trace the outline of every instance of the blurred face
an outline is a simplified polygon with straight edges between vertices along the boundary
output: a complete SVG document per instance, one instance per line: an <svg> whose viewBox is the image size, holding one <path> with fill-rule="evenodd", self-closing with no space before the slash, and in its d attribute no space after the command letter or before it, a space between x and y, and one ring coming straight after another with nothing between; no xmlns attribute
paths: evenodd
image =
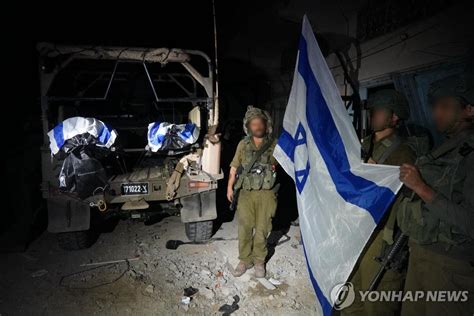
<svg viewBox="0 0 474 316"><path fill-rule="evenodd" d="M248 124L249 131L250 131L252 136L259 138L261 138L265 136L266 132L266 123L264 119L260 118L253 118Z"/></svg>
<svg viewBox="0 0 474 316"><path fill-rule="evenodd" d="M376 132L381 131L389 127L392 127L396 125L396 119L394 122L394 116L396 117L391 110L384 108L375 108L371 110L371 124L372 130Z"/></svg>
<svg viewBox="0 0 474 316"><path fill-rule="evenodd" d="M432 114L434 123L438 131L448 133L454 129L460 123L467 120L472 115L472 106L469 105L464 108L460 105L459 100L455 97L442 97L435 100L433 104Z"/></svg>

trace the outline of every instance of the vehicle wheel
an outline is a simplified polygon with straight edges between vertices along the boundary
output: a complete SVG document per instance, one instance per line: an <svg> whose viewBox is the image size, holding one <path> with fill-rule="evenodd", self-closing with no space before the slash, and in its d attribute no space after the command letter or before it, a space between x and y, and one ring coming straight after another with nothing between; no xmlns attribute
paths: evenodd
<svg viewBox="0 0 474 316"><path fill-rule="evenodd" d="M61 248L65 250L77 250L89 248L98 238L99 233L89 230L85 231L68 232L58 233L57 236L58 243Z"/></svg>
<svg viewBox="0 0 474 316"><path fill-rule="evenodd" d="M186 234L189 240L195 242L207 241L211 238L213 230L213 221L202 221L200 222L193 222L185 223L185 228Z"/></svg>

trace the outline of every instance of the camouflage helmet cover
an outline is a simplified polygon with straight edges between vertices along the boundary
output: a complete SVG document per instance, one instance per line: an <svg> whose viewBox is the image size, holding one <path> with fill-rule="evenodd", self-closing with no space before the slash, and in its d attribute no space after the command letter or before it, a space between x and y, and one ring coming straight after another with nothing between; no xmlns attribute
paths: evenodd
<svg viewBox="0 0 474 316"><path fill-rule="evenodd" d="M264 120L265 120L267 129L267 134L271 134L272 132L272 121L271 117L268 112L259 108L249 105L245 114L243 122L243 128L246 135L250 135L250 132L248 128L248 124L252 119L256 118L260 118Z"/></svg>
<svg viewBox="0 0 474 316"><path fill-rule="evenodd" d="M405 97L400 93L393 89L384 89L378 91L371 95L367 101L367 105L369 109L380 108L385 108L393 111L400 119L405 120L409 118L410 114L410 109L407 101Z"/></svg>
<svg viewBox="0 0 474 316"><path fill-rule="evenodd" d="M431 84L428 92L428 96L431 103L433 103L438 98L451 96L454 97L460 97L472 105L474 104L474 76L468 72L462 74L450 76L436 81Z"/></svg>

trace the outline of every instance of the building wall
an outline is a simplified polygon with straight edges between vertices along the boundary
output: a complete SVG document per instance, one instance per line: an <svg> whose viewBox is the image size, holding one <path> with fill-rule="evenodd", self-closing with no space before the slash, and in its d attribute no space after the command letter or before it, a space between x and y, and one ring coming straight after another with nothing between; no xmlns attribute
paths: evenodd
<svg viewBox="0 0 474 316"><path fill-rule="evenodd" d="M257 80L265 82L262 86L268 89L265 93L256 87L253 78L249 78L249 85L256 96L240 98L239 102L261 106L271 111L275 124L275 132L279 133L291 85L303 14L307 15L316 34L329 37L329 45L343 48L347 45L346 55L353 65L353 76L360 84L363 98L367 87L390 83L392 74L422 69L430 66L454 62L466 55L469 47L474 40L472 21L474 15L472 1L464 1L432 17L409 25L389 34L361 43L359 47L360 57L354 44L349 42L355 42L358 11L366 4L368 0L343 0L337 1L309 0L291 1L272 1L263 6L249 10L240 22L246 24L230 42L224 53L227 57L242 61L251 67L259 70L262 76ZM342 95L351 94L351 88L345 85L342 69L335 55L329 53L327 61ZM285 68L284 63L292 65ZM260 97L265 94L265 98Z"/></svg>
<svg viewBox="0 0 474 316"><path fill-rule="evenodd" d="M425 20L402 28L394 32L360 44L361 55L357 78L362 87L377 84L383 84L390 80L390 74L416 70L436 65L455 62L467 55L470 46L472 47L474 40L472 21L474 14L473 5L469 1L450 8L444 12ZM343 83L342 70L334 56L328 57L328 63L332 70L339 86L343 93ZM355 64L357 60L356 48L352 47L348 53ZM355 13L350 19L356 19Z"/></svg>

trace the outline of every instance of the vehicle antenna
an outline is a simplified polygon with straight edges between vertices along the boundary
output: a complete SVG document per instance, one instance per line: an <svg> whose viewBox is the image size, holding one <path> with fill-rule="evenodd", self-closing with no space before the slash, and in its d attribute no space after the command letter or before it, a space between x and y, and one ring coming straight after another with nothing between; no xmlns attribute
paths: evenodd
<svg viewBox="0 0 474 316"><path fill-rule="evenodd" d="M214 99L215 97L214 110L214 125L218 125L219 111L219 103L218 96L219 98L218 79L218 67L217 46L217 32L216 15L215 4L215 0L212 0L213 16L214 39L215 61L215 94Z"/></svg>

